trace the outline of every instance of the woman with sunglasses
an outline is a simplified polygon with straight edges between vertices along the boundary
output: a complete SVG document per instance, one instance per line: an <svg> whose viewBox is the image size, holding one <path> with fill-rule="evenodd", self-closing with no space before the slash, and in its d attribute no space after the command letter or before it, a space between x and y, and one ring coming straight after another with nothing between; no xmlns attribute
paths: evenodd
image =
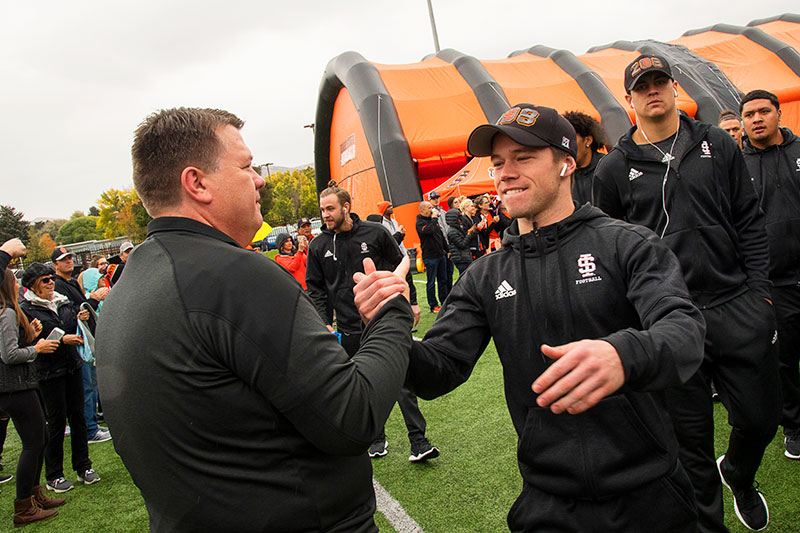
<svg viewBox="0 0 800 533"><path fill-rule="evenodd" d="M50 355L37 357L35 363L36 374L45 408L48 432L48 441L45 450L45 473L47 489L62 493L72 489L74 485L64 477L63 468L64 430L68 418L71 431L72 468L78 473L78 481L89 485L99 480L99 476L93 471L88 451L87 432L84 409L82 366L83 362L76 347L83 344L83 338L78 333L78 316L67 297L55 291L54 286L55 272L52 267L33 262L25 271L22 278L22 285L28 289L21 304L21 308L30 320L37 319L43 324L39 338L47 338L56 327L63 331L58 348Z"/></svg>
<svg viewBox="0 0 800 533"><path fill-rule="evenodd" d="M17 527L56 516L59 512L53 508L65 504L65 499L47 499L39 483L47 435L44 415L37 391L37 384L32 363L39 354L52 354L58 347L58 342L44 339L35 340L42 327L38 320L29 321L20 308L17 302L19 286L13 272L6 267L10 258L0 254L0 271L3 275L0 281L0 408L11 416L22 443L22 450L19 457L16 472L16 498L14 502L13 524Z"/></svg>

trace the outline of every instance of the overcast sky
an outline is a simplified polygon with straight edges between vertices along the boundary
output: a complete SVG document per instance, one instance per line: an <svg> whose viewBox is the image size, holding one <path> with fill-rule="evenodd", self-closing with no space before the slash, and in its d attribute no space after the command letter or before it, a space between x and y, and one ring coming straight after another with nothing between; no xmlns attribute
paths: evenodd
<svg viewBox="0 0 800 533"><path fill-rule="evenodd" d="M29 220L40 217L68 217L75 210L87 211L106 189L132 187L130 156L132 132L145 116L157 109L179 106L219 107L233 112L248 122L242 132L258 164L268 162L285 167L313 163L313 134L302 126L314 122L319 84L327 61L350 49L377 63L415 63L434 50L426 0L272 1L156 1L117 2L59 1L18 2L3 0L0 9L0 64L3 125L0 129L0 157L3 163L0 204L13 206ZM452 48L481 59L500 59L513 51L541 44L582 54L592 46L620 40L672 40L688 30L720 23L744 25L752 20L800 10L796 0L769 0L734 4L723 0L647 2L648 7L618 0L558 2L495 0L432 0L441 48Z"/></svg>

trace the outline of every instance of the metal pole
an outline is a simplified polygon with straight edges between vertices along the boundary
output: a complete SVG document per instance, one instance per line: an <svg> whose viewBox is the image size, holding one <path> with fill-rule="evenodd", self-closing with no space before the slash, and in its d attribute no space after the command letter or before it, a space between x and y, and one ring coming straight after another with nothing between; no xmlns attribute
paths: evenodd
<svg viewBox="0 0 800 533"><path fill-rule="evenodd" d="M432 5L432 0L427 0L428 7L433 37L435 49L436 53L440 52L440 47L438 37Z"/></svg>

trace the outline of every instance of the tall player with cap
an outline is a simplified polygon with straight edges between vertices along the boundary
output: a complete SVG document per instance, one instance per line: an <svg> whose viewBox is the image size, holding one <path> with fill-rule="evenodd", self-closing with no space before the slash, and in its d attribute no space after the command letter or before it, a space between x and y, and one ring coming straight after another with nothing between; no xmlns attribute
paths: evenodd
<svg viewBox="0 0 800 533"><path fill-rule="evenodd" d="M424 339L412 344L407 382L419 396L429 399L448 393L466 380L492 337L502 364L507 405L518 437L517 452L524 490L507 515L511 531L695 531L697 523L691 485L677 458L677 445L658 391L681 383L694 374L702 359L703 318L689 297L676 257L647 229L611 219L589 203L579 207L571 199L571 177L576 167L575 130L555 109L521 103L508 109L496 124L481 125L471 133L467 147L473 156L491 156L496 190L510 215L516 219L504 233L502 248L475 261L461 276Z"/></svg>
<svg viewBox="0 0 800 533"><path fill-rule="evenodd" d="M635 112L637 123L599 164L595 173L594 203L610 216L653 229L678 256L692 299L702 311L707 324L704 361L700 371L683 386L667 392L667 403L681 448L680 459L692 479L698 504L701 531L727 531L723 521L722 483L733 491L736 515L750 530L764 529L770 520L766 500L753 484L765 449L775 434L780 413L775 335L775 315L770 298L768 245L763 216L741 152L730 135L718 127L698 122L679 112L677 105L678 88L666 57L642 55L625 68L626 99ZM713 412L709 379L713 380L733 426L726 453L715 461Z"/></svg>

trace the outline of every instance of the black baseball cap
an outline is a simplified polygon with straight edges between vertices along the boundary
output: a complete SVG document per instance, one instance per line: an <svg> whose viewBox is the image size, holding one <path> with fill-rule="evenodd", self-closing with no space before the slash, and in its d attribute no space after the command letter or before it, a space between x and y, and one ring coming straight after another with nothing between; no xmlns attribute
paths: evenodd
<svg viewBox="0 0 800 533"><path fill-rule="evenodd" d="M297 224L297 228L299 228L307 224L311 224L311 221L307 218L304 217L299 219Z"/></svg>
<svg viewBox="0 0 800 533"><path fill-rule="evenodd" d="M576 157L576 135L573 126L553 108L524 103L509 108L494 124L485 124L477 127L470 135L468 141L468 150L472 156L491 156L494 136L499 133L506 135L514 141L524 146L533 147L554 147Z"/></svg>
<svg viewBox="0 0 800 533"><path fill-rule="evenodd" d="M57 246L51 255L51 261L53 262L66 258L64 257L74 255L62 246Z"/></svg>
<svg viewBox="0 0 800 533"><path fill-rule="evenodd" d="M663 56L642 54L627 66L625 70L624 83L626 91L629 94L641 76L653 72L662 72L670 78L674 80L669 62Z"/></svg>

